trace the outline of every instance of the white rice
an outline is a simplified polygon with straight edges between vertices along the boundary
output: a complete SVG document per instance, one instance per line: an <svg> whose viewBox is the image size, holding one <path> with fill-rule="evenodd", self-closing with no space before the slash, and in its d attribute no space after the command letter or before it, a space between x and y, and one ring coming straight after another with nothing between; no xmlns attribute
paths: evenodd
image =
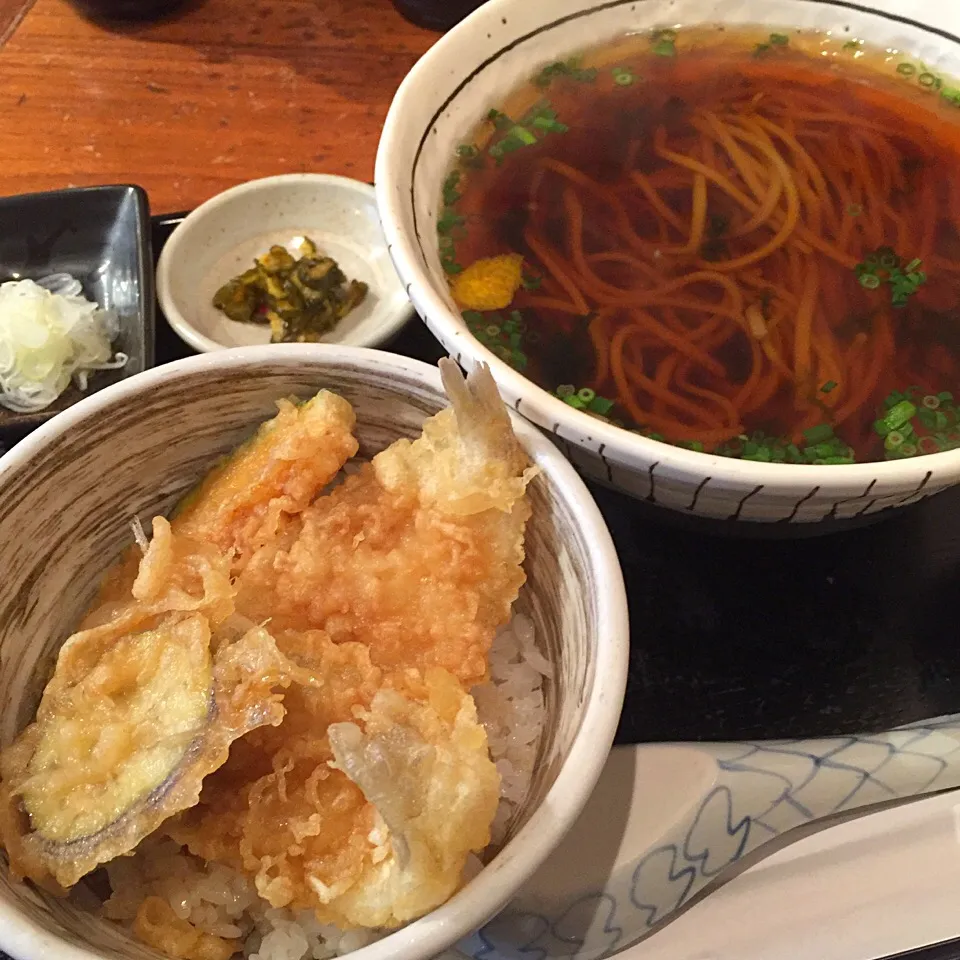
<svg viewBox="0 0 960 960"><path fill-rule="evenodd" d="M250 960L323 960L348 953L380 938L376 931L344 931L318 922L312 912L275 909L259 898L251 881L224 865L209 864L184 852L174 841L144 841L134 856L118 858L105 867L112 893L101 909L106 918L130 926L142 901L150 895L166 899L178 917L217 937L243 940L243 955ZM543 681L552 675L552 667L535 646L533 621L517 613L507 626L498 631L490 652L490 681L473 689L478 712L488 734L490 753L501 776L501 799L492 827L491 853L502 843L508 827L531 782L545 715ZM466 866L470 876L481 866L477 861Z"/></svg>

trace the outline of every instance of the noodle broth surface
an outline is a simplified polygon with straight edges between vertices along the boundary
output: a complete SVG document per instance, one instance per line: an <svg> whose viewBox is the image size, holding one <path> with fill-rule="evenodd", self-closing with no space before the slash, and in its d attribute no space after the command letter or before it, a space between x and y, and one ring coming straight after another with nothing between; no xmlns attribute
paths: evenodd
<svg viewBox="0 0 960 960"><path fill-rule="evenodd" d="M438 225L441 255L455 298L475 336L537 383L580 409L666 442L757 460L802 463L846 463L920 455L960 446L960 417L953 401L960 337L960 88L902 53L873 51L851 37L717 28L636 36L546 67L484 120L459 151L444 188L444 211Z"/></svg>

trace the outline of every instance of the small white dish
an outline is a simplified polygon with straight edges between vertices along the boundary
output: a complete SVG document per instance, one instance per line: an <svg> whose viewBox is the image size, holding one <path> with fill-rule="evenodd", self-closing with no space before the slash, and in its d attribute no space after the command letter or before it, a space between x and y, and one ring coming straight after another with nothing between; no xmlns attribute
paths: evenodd
<svg viewBox="0 0 960 960"><path fill-rule="evenodd" d="M231 347L268 344L270 337L269 327L232 321L211 304L218 288L253 265L254 258L278 243L294 251L304 236L312 238L322 253L335 259L349 279L357 279L370 285L366 299L322 339L351 346L372 347L387 342L412 315L413 309L390 258L379 220L373 186L346 177L307 173L276 176L250 181L218 194L191 212L171 235L160 256L157 272L157 291L161 309L175 332L196 351L209 352Z"/></svg>

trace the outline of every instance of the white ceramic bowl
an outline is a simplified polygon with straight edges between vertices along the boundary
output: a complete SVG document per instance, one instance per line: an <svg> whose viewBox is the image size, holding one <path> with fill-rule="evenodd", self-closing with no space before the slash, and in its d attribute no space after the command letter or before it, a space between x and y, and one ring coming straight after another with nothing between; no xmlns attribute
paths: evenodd
<svg viewBox="0 0 960 960"><path fill-rule="evenodd" d="M348 278L366 282L370 288L365 301L347 315L323 340L357 346L375 347L388 341L413 314L413 309L387 253L372 186L349 178L319 174L288 174L250 181L216 195L191 212L173 232L162 250L157 269L157 293L162 311L177 334L193 348L203 353L231 347L270 343L269 327L232 321L211 304L218 287L252 266L255 257L266 252L271 245L280 243L293 251L305 235L316 242L320 251L336 260Z"/></svg>
<svg viewBox="0 0 960 960"><path fill-rule="evenodd" d="M418 312L453 356L486 360L513 408L552 434L578 468L597 479L659 506L710 518L801 523L866 515L908 504L960 482L960 450L907 460L842 466L798 466L754 463L692 452L645 438L581 414L519 374L472 338L450 296L435 241L441 184L455 150L486 112L541 65L630 32L703 23L756 24L843 32L881 48L898 48L947 76L960 77L960 7L937 0L871 0L876 10L831 0L722 0L708 7L699 0L491 0L441 39L416 65L400 87L389 112L378 153L375 176L379 209L390 252Z"/></svg>
<svg viewBox="0 0 960 960"><path fill-rule="evenodd" d="M7 568L0 586L0 743L7 744L29 719L37 703L37 680L91 598L103 569L129 543L129 519L167 510L221 456L247 437L256 425L273 414L277 397L309 394L328 386L355 405L360 456L369 457L399 437L416 436L424 419L446 404L437 370L420 362L380 352L329 345L276 345L210 353L150 370L84 399L37 430L0 460L0 546ZM528 583L521 597L522 610L533 618L544 653L555 665L556 679L547 689L548 720L534 781L498 855L442 908L355 954L356 960L428 960L495 914L551 852L580 812L600 773L615 732L624 693L628 646L627 608L622 578L611 538L587 490L565 459L539 432L517 416L515 426L522 443L542 471L529 487L533 512L526 539ZM54 956L61 960L148 960L157 954L129 940L120 929L75 905L13 882L0 861L0 950L20 960Z"/></svg>

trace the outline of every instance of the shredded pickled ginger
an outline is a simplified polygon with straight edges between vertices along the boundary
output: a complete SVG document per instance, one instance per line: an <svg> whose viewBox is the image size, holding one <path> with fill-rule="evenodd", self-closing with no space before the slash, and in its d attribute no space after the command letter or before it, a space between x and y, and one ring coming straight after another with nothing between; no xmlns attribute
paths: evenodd
<svg viewBox="0 0 960 960"><path fill-rule="evenodd" d="M80 291L79 282L53 284L54 292L43 281L20 280L0 283L0 405L17 412L30 412L44 409L56 400L73 380L80 390L86 390L89 372L122 367L127 361L126 354L113 353L111 342L117 335L119 326L115 314L86 299Z"/></svg>

